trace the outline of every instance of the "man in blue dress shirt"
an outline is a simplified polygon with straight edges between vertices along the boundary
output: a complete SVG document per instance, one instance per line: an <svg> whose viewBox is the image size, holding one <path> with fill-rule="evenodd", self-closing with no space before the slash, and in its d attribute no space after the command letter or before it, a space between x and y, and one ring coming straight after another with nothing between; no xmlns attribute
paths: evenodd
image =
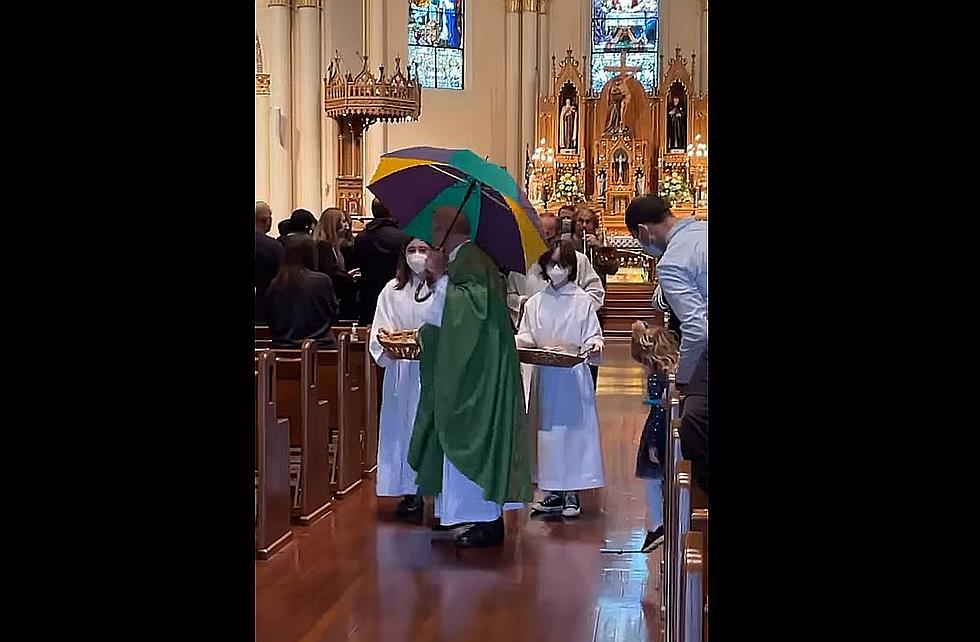
<svg viewBox="0 0 980 642"><path fill-rule="evenodd" d="M654 194L633 199L627 209L625 216L626 225L633 237L639 241L650 256L659 259L656 266L659 283L658 291L654 297L664 299L680 321L681 335L680 356L676 379L680 388L689 383L708 340L708 246L707 223L690 218L677 218L671 212L665 200Z"/></svg>

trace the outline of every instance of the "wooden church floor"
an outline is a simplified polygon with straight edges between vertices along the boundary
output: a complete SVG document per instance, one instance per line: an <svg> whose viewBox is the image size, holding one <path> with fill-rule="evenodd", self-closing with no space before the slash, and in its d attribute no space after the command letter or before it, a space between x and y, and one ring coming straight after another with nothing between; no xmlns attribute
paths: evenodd
<svg viewBox="0 0 980 642"><path fill-rule="evenodd" d="M645 389L641 368L630 360L627 342L610 342L600 371L598 402L607 487L582 494L583 511L579 519L529 517L529 509L506 512L506 545L495 549L455 550L451 534L396 522L391 515L397 498L375 498L373 478L334 505L334 512L309 528L294 528L294 541L268 561L256 562L256 642L296 641L349 642L518 642L655 641L659 627L659 565L662 548L650 555L600 553L601 548L638 550L645 536L645 503L642 481L633 477L637 445L648 407L642 404Z"/></svg>

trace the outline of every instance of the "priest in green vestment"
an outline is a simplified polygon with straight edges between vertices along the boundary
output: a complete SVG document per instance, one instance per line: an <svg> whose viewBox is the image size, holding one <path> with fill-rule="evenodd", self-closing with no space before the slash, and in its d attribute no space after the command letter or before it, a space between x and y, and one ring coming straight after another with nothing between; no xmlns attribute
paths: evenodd
<svg viewBox="0 0 980 642"><path fill-rule="evenodd" d="M531 500L530 455L522 381L513 328L506 303L506 290L495 262L470 240L470 225L465 215L456 216L455 208L437 208L433 214L432 237L437 244L445 238L443 252L429 251L426 268L433 297L426 320L420 331L421 352L421 394L408 457L409 463L416 472L420 494L436 497L435 510L442 527L474 523L456 539L461 546L478 547L502 544L504 533L502 511Z"/></svg>

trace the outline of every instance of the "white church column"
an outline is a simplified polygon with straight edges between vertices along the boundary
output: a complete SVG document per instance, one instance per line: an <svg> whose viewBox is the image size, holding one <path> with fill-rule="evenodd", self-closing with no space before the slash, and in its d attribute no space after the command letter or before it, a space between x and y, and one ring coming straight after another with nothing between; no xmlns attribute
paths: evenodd
<svg viewBox="0 0 980 642"><path fill-rule="evenodd" d="M379 66L384 66L386 77L394 73L393 60L388 61L386 41L386 9L384 0L363 0L364 4L363 14L366 25L363 51L368 57L368 69L372 74L379 75ZM388 124L379 122L369 126L364 135L363 177L364 191L362 199L362 215L369 214L373 195L367 188L380 161L381 156L388 151L387 145L388 137Z"/></svg>
<svg viewBox="0 0 980 642"><path fill-rule="evenodd" d="M264 58L257 32L256 35L255 110L255 200L269 201L269 113L270 75L264 70Z"/></svg>
<svg viewBox="0 0 980 642"><path fill-rule="evenodd" d="M318 108L321 130L321 143L320 147L321 169L321 201L325 207L336 206L335 184L338 169L337 163L338 128L335 120L325 115L322 104ZM335 0L322 0L321 15L321 39L320 76L319 85L323 86L323 79L327 74L328 68L334 54L334 45L331 27L333 23L333 4Z"/></svg>
<svg viewBox="0 0 980 642"><path fill-rule="evenodd" d="M275 81L271 83L269 105L270 109L269 140L269 201L274 217L274 224L290 215L293 207L291 137L290 132L292 91L290 79L291 56L289 0L269 0L268 7L269 38L263 47L267 70Z"/></svg>
<svg viewBox="0 0 980 642"><path fill-rule="evenodd" d="M521 162L517 171L513 174L519 184L523 182L525 150L535 148L536 133L535 128L538 87L538 72L536 63L538 55L537 38L538 0L524 0L524 10L522 14L521 37L521 137L519 151Z"/></svg>
<svg viewBox="0 0 980 642"><path fill-rule="evenodd" d="M551 64L550 27L548 9L548 0L538 0L539 7L537 36L538 44L538 54L537 58L539 83L538 96L548 96L552 85Z"/></svg>
<svg viewBox="0 0 980 642"><path fill-rule="evenodd" d="M507 150L506 159L507 169L518 182L523 182L524 160L524 151L521 145L521 45L520 41L521 21L521 0L505 0L507 12L506 19L506 57L505 61L506 109L506 130Z"/></svg>
<svg viewBox="0 0 980 642"><path fill-rule="evenodd" d="M255 200L269 201L269 189L269 110L270 80L269 74L256 72L255 77Z"/></svg>
<svg viewBox="0 0 980 642"><path fill-rule="evenodd" d="M294 67L294 77L296 101L295 135L293 143L296 172L294 206L308 209L318 217L322 209L321 172L321 137L322 88L319 0L295 0L296 12L296 59Z"/></svg>

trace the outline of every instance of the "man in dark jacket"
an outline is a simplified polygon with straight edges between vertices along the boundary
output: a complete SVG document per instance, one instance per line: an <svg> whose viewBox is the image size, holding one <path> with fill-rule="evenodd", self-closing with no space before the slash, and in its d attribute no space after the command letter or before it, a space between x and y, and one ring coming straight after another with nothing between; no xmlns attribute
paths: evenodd
<svg viewBox="0 0 980 642"><path fill-rule="evenodd" d="M359 323L366 325L373 321L378 297L386 284L395 277L398 256L404 246L410 239L398 226L388 210L380 201L374 199L372 203L372 213L374 218L355 238L353 251L354 267L360 268L361 273L359 287L360 313Z"/></svg>
<svg viewBox="0 0 980 642"><path fill-rule="evenodd" d="M691 461L694 480L707 495L708 491L708 351L706 347L684 392L684 405L680 433L682 456Z"/></svg>
<svg viewBox="0 0 980 642"><path fill-rule="evenodd" d="M262 201L257 201L255 205L255 278L254 282L255 292L255 323L259 325L266 323L265 306L265 297L269 286L281 267L284 257L284 248L282 244L267 235L272 225L272 214L270 206Z"/></svg>

